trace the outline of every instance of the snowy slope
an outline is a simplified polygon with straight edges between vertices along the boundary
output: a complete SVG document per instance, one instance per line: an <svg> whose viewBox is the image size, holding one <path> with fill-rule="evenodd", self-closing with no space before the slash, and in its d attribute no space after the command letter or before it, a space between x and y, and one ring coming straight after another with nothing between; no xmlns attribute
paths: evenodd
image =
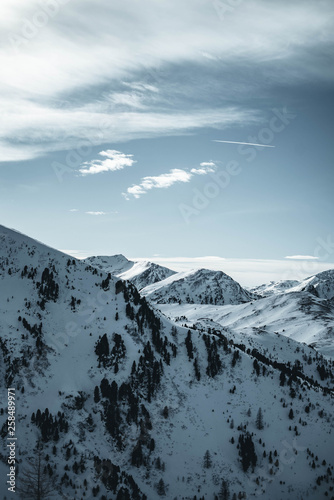
<svg viewBox="0 0 334 500"><path fill-rule="evenodd" d="M160 282L148 286L141 290L142 295L159 304L164 303L178 303L206 304L210 303L223 305L224 304L239 304L256 298L252 293L246 291L235 281L232 278L221 271L215 271L204 269L195 270L180 272Z"/></svg>
<svg viewBox="0 0 334 500"><path fill-rule="evenodd" d="M324 271L308 278L304 280L297 285L290 290L292 291L305 291L311 293L320 298L325 299L334 299L334 269Z"/></svg>
<svg viewBox="0 0 334 500"><path fill-rule="evenodd" d="M275 295L241 305L225 306L198 305L194 307L183 305L165 305L159 304L159 309L172 318L181 318L182 325L185 316L191 324L202 318L206 318L215 322L222 326L231 328L235 331L252 333L253 328L273 333L278 333L295 340L312 346L325 355L334 358L334 307L327 301L322 300L306 292L296 292L287 294Z"/></svg>
<svg viewBox="0 0 334 500"><path fill-rule="evenodd" d="M284 293L297 286L301 283L296 280L282 280L277 282L272 281L268 284L263 284L252 288L250 291L255 294L262 296L267 296Z"/></svg>
<svg viewBox="0 0 334 500"><path fill-rule="evenodd" d="M333 394L328 388L333 384L333 364L311 348L280 335L252 330L252 335L244 335L243 328L226 318L227 327L208 319L191 318L199 324L189 330L181 321L173 322L147 304L132 285L111 277L106 273L0 226L0 353L1 409L5 408L7 386L16 387L19 480L38 437L43 436L43 453L53 471L55 499L107 498L158 499L165 489L165 499L214 498L220 491L223 479L227 482L231 498L250 498L257 496L274 500L310 498L318 500L333 487ZM6 463L6 414L0 411L0 498L9 497L4 480L8 471ZM244 470L239 456L238 439L250 432L257 461ZM189 308L189 313L203 308L240 310L252 304L218 306L174 305L158 307ZM52 425L49 417L42 426L36 424L39 409L43 416L53 414ZM256 426L257 414L261 406L263 415L263 429ZM117 338L121 337L125 349L116 350ZM102 338L107 339L108 349L102 351ZM208 449L210 459L204 467L204 457ZM59 421L65 419L68 429L60 427ZM102 394L103 381L108 381L105 395ZM103 472L99 468L99 460L105 460Z"/></svg>
<svg viewBox="0 0 334 500"><path fill-rule="evenodd" d="M137 262L131 261L122 255L117 255L109 257L106 256L90 257L84 261L99 269L125 280L129 280L140 290L150 284L155 283L175 274L175 271L148 261L139 261Z"/></svg>
<svg viewBox="0 0 334 500"><path fill-rule="evenodd" d="M131 281L137 288L139 290L141 290L150 284L156 283L176 274L175 272L167 268L151 262L145 261L140 262L135 262L132 268L118 275L122 279Z"/></svg>
<svg viewBox="0 0 334 500"><path fill-rule="evenodd" d="M129 260L121 254L118 254L113 256L94 256L83 259L84 262L97 268L107 273L111 273L112 275L117 276L122 273L132 268L135 262Z"/></svg>

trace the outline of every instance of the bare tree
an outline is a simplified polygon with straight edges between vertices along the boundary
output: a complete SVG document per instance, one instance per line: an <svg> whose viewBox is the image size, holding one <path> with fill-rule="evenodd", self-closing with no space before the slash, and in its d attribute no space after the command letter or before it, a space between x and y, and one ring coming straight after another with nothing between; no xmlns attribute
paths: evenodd
<svg viewBox="0 0 334 500"><path fill-rule="evenodd" d="M50 498L54 492L54 486L52 481L48 472L44 470L43 463L44 465L45 460L43 456L43 450L41 441L39 439L34 450L35 454L33 458L28 463L26 469L22 472L18 482L18 491L24 500L46 500Z"/></svg>

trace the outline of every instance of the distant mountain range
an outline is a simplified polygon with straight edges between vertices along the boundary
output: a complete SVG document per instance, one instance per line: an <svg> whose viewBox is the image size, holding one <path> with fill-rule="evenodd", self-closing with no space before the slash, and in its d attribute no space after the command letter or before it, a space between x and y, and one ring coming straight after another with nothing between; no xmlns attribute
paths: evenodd
<svg viewBox="0 0 334 500"><path fill-rule="evenodd" d="M140 262L129 261L122 254L109 257L102 256L86 258L85 262L120 278L131 281L150 301L160 303L184 303L213 304L239 304L255 299L256 295L244 289L228 275L221 271L214 271L206 269L193 270L185 272L176 272L164 267L148 261Z"/></svg>

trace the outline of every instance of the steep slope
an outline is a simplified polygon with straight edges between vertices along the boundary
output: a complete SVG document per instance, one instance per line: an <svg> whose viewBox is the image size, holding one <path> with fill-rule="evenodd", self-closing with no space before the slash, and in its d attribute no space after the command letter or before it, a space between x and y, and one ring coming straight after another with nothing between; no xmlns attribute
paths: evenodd
<svg viewBox="0 0 334 500"><path fill-rule="evenodd" d="M136 287L140 291L145 287L151 284L159 282L167 278L176 274L175 272L167 268L151 262L145 261L143 262L138 262L134 263L133 267L127 271L119 274L118 276L122 279L131 281Z"/></svg>
<svg viewBox="0 0 334 500"><path fill-rule="evenodd" d="M135 262L128 260L123 254L118 254L113 256L92 256L82 260L92 266L97 268L101 271L108 273L110 273L115 276L118 276L119 274L131 269Z"/></svg>
<svg viewBox="0 0 334 500"><path fill-rule="evenodd" d="M308 278L304 280L297 285L290 290L292 291L305 291L311 293L317 297L324 299L334 299L334 269L324 271Z"/></svg>
<svg viewBox="0 0 334 500"><path fill-rule="evenodd" d="M329 388L333 383L332 363L310 348L279 335L253 335L254 344L242 345L240 331L209 322L190 328L176 325L150 306L133 285L111 277L106 273L12 231L0 227L0 377L3 397L0 410L5 410L6 387L16 388L17 482L19 483L37 439L41 437L46 474L54 481L54 498L154 499L163 496L173 499L213 498L228 489L231 498L261 496L275 500L306 497L310 491L314 499L323 498L333 485L333 394ZM6 412L0 411L0 435L2 446L0 458L0 498L10 497L5 482L8 466Z"/></svg>
<svg viewBox="0 0 334 500"><path fill-rule="evenodd" d="M160 282L148 286L141 290L141 294L147 297L151 301L159 304L166 303L217 304L238 304L249 301L256 298L252 293L245 290L235 281L232 278L221 271L215 271L203 269L178 273Z"/></svg>
<svg viewBox="0 0 334 500"><path fill-rule="evenodd" d="M97 268L113 275L132 282L136 287L139 290L153 283L155 283L175 274L175 271L148 261L141 261L137 262L131 261L122 255L117 255L109 257L103 256L93 257L89 257L84 261Z"/></svg>

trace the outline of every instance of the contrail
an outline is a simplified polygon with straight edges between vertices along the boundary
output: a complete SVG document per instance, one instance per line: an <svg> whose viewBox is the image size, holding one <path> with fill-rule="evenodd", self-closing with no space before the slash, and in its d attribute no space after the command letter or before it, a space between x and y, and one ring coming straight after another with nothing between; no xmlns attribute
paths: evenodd
<svg viewBox="0 0 334 500"><path fill-rule="evenodd" d="M259 144L244 142L227 141L219 140L213 140L213 142L217 142L226 143L235 144L248 145L264 147L269 147L273 148L276 146L270 145Z"/></svg>

